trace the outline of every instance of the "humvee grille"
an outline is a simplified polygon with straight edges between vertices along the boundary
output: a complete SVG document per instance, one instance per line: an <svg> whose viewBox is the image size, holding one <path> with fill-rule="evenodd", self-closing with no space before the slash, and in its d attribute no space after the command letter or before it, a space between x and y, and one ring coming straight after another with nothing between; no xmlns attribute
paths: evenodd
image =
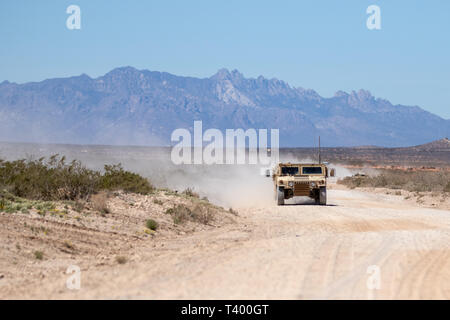
<svg viewBox="0 0 450 320"><path fill-rule="evenodd" d="M294 186L294 196L309 196L310 193L309 182L296 182Z"/></svg>

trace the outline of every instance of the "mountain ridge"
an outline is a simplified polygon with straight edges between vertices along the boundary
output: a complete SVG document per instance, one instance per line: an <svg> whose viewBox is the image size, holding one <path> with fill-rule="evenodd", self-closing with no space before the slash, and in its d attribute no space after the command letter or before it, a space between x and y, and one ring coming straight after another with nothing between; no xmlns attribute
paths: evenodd
<svg viewBox="0 0 450 320"><path fill-rule="evenodd" d="M157 71L141 70L128 66L114 69L102 76L92 78L85 74L71 77L47 79L42 81L18 84L5 81L0 84L0 139L4 140L57 143L68 143L166 145L170 144L170 133L177 128L191 129L195 120L202 120L205 128L217 128L223 130L227 128L280 128L280 146L313 146L315 136L321 135L326 145L333 146L377 145L394 146L418 145L449 135L450 121L415 106L392 105L388 100L374 97L369 91L362 89L350 92L338 91L330 98L322 97L314 90L291 86L286 82L275 78L267 79L262 76L255 78L246 78L237 70L222 69L208 78L185 77Z"/></svg>

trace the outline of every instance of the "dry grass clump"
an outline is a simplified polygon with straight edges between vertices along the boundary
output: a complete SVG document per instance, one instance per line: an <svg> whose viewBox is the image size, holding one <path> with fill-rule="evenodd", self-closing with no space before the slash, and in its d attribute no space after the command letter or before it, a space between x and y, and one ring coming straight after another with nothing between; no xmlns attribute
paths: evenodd
<svg viewBox="0 0 450 320"><path fill-rule="evenodd" d="M71 250L75 250L75 246L68 240L64 240L63 245L66 248Z"/></svg>
<svg viewBox="0 0 450 320"><path fill-rule="evenodd" d="M106 193L102 192L101 193L95 194L91 196L90 202L92 203L92 207L94 210L104 214L110 213L110 210L108 206L108 197Z"/></svg>
<svg viewBox="0 0 450 320"><path fill-rule="evenodd" d="M201 204L197 204L192 211L192 216L194 221L204 224L208 224L212 221L214 217L214 213L212 208L209 206Z"/></svg>
<svg viewBox="0 0 450 320"><path fill-rule="evenodd" d="M171 215L175 224L180 224L184 223L189 220L192 214L192 212L189 207L183 204L179 204L171 208L167 209L165 213Z"/></svg>
<svg viewBox="0 0 450 320"><path fill-rule="evenodd" d="M198 199L200 198L199 194L195 192L192 188L187 188L181 193L184 195L185 195L189 197L193 197Z"/></svg>
<svg viewBox="0 0 450 320"><path fill-rule="evenodd" d="M413 192L429 192L433 191L442 192L450 192L450 172L446 171L439 172L431 171L409 171L385 169L381 171L379 175L375 176L359 176L347 177L338 181L338 183L345 185L351 188L362 187L368 187L397 189L401 189Z"/></svg>
<svg viewBox="0 0 450 320"><path fill-rule="evenodd" d="M165 213L171 215L175 224L182 224L188 221L190 221L203 224L207 224L211 222L214 218L215 210L212 206L206 203L199 202L192 208L184 204L179 204L171 208L167 209Z"/></svg>

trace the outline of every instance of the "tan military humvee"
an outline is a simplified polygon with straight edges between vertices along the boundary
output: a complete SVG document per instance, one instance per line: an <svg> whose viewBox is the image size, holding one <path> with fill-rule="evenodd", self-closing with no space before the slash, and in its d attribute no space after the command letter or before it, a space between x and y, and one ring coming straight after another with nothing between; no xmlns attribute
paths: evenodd
<svg viewBox="0 0 450 320"><path fill-rule="evenodd" d="M307 196L314 199L317 204L326 205L327 197L326 189L328 176L334 177L335 173L334 169L329 170L325 164L302 164L280 163L275 169L272 175L275 187L275 194L278 205L284 205L285 199L289 199L295 196Z"/></svg>

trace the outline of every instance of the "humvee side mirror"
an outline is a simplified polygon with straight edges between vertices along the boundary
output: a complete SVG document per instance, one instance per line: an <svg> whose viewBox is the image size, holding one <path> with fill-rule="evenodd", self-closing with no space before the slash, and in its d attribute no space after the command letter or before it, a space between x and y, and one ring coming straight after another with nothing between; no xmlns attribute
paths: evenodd
<svg viewBox="0 0 450 320"><path fill-rule="evenodd" d="M330 170L330 175L331 177L335 177L335 173L336 173L334 168Z"/></svg>

